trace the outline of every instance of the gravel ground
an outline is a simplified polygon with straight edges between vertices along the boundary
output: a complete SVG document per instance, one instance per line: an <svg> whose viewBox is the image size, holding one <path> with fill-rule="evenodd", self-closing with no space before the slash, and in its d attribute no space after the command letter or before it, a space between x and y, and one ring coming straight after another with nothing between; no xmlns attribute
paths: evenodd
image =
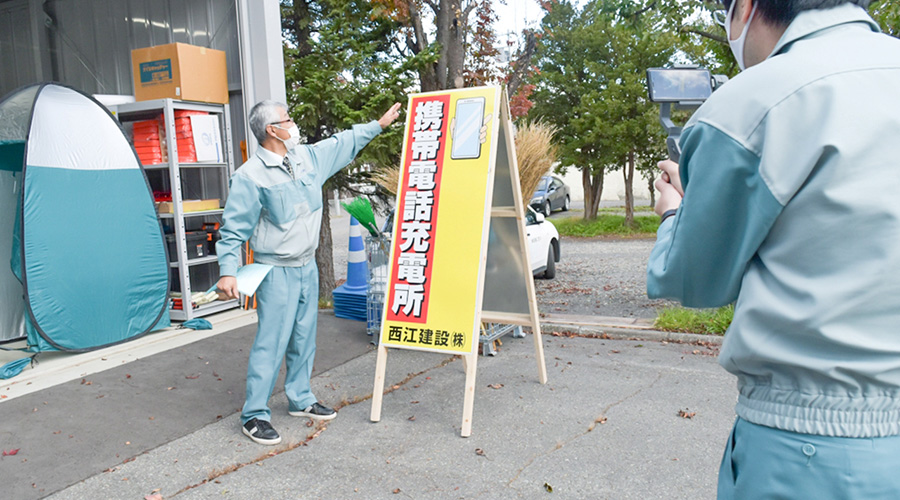
<svg viewBox="0 0 900 500"><path fill-rule="evenodd" d="M648 299L646 293L646 263L656 239L620 239L563 237L561 241L561 260L557 265L557 274L553 280L535 279L536 291L540 311L546 313L619 317L655 318L657 309L672 304L668 301Z"/></svg>
<svg viewBox="0 0 900 500"><path fill-rule="evenodd" d="M539 310L543 313L618 317L655 318L657 309L674 303L668 301L648 299L646 295L646 263L656 239L563 238L561 242L561 260L557 265L557 274L553 280L535 279ZM347 263L346 257L349 219L345 214L332 219L334 246L335 273L338 280L346 279ZM577 215L572 213L555 212L551 217L556 218Z"/></svg>

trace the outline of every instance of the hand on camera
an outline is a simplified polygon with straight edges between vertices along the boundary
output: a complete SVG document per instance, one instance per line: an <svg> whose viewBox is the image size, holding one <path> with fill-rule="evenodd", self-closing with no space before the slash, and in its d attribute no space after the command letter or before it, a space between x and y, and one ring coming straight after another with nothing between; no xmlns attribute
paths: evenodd
<svg viewBox="0 0 900 500"><path fill-rule="evenodd" d="M678 164L670 160L665 160L657 164L662 171L655 183L655 188L659 191L660 195L657 200L654 210L660 216L668 210L676 209L680 206L683 196L683 190L680 179Z"/></svg>

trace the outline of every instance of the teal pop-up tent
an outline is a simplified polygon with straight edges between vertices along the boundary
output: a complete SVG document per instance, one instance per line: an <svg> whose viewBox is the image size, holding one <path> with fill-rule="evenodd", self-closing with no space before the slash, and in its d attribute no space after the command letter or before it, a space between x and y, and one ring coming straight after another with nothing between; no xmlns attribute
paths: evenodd
<svg viewBox="0 0 900 500"><path fill-rule="evenodd" d="M147 179L133 149L116 120L92 98L67 86L45 83L23 88L0 100L0 301L0 340L27 337L29 352L55 350L86 351L127 341L169 324L167 313L168 263L162 232Z"/></svg>

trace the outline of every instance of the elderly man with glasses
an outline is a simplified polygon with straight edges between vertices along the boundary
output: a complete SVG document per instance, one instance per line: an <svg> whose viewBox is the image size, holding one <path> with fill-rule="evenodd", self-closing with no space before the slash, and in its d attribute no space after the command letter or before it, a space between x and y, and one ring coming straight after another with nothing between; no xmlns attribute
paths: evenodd
<svg viewBox="0 0 900 500"><path fill-rule="evenodd" d="M738 379L737 417L719 472L718 498L900 499L900 201L900 161L896 150L900 135L900 41L884 34L866 12L869 0L735 0L723 2L727 13L718 15L742 72L719 90L695 113L683 131L681 165L662 161L657 211L663 218L648 266L648 295L673 298L690 307L716 307L736 301L733 322L725 337L719 362Z"/></svg>
<svg viewBox="0 0 900 500"><path fill-rule="evenodd" d="M258 444L274 445L282 440L271 424L271 414L268 404L283 358L286 364L285 392L289 402L289 415L328 421L336 416L335 410L321 404L311 391L310 380L315 355L318 306L318 270L314 259L321 225L322 187L328 178L349 164L364 146L399 116L399 103L394 104L379 120L356 126L313 145L301 145L299 131L290 117L284 104L263 100L251 109L249 117L250 128L260 145L254 155L235 172L230 181L230 190L223 215L224 221L216 247L221 277L216 286L228 296L237 299L238 293L235 275L240 263L241 244L249 240L256 262L274 266L258 288L258 330L249 356L245 403L241 414L242 432Z"/></svg>

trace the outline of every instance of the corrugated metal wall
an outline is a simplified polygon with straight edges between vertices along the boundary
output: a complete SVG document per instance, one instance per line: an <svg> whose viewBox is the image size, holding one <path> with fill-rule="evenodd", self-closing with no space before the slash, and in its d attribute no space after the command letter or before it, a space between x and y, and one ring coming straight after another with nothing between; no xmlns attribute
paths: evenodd
<svg viewBox="0 0 900 500"><path fill-rule="evenodd" d="M240 57L235 0L0 0L0 76L0 97L23 85L37 81L56 80L91 94L133 94L130 52L135 48L179 42L226 51L233 133L236 145L244 136L242 115ZM241 164L240 157L236 156L237 164Z"/></svg>
<svg viewBox="0 0 900 500"><path fill-rule="evenodd" d="M0 97L22 85L20 81L26 83L35 81L37 77L35 73L35 61L38 53L32 39L31 19L28 0L17 0L0 3L0 65Z"/></svg>

